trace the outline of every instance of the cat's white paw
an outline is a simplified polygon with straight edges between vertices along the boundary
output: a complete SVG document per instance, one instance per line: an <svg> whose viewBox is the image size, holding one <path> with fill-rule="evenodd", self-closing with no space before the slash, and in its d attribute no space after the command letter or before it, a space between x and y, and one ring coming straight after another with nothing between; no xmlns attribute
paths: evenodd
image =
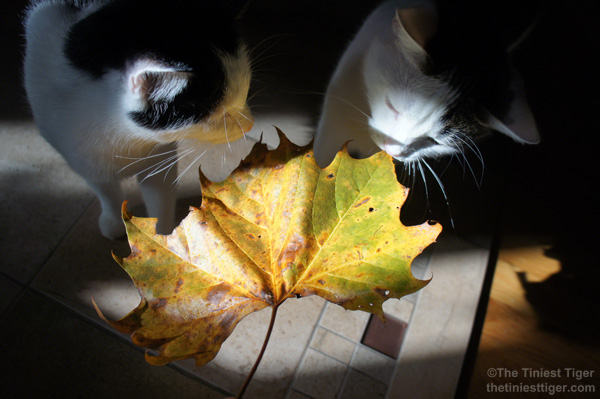
<svg viewBox="0 0 600 399"><path fill-rule="evenodd" d="M110 216L103 212L100 216L98 222L100 230L103 236L110 239L116 239L124 236L126 232L125 227L123 221L119 218L115 218Z"/></svg>

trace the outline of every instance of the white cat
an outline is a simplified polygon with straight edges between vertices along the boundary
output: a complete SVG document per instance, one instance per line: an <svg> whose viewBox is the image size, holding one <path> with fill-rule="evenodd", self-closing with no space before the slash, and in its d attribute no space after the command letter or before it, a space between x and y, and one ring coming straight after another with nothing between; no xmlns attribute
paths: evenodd
<svg viewBox="0 0 600 399"><path fill-rule="evenodd" d="M417 163L424 158L435 157L472 150L476 139L491 129L501 132L521 143L538 143L539 137L533 116L527 104L519 77L509 65L505 48L488 36L486 30L493 32L493 28L480 23L481 31L468 29L480 15L460 15L460 9L436 9L433 2L425 0L390 0L377 7L367 19L341 58L329 84L315 139L315 157L321 167L328 165L344 143L350 141L349 150L361 158L383 149L397 160L408 164Z"/></svg>
<svg viewBox="0 0 600 399"><path fill-rule="evenodd" d="M236 31L236 19L245 1L138 0L72 1L44 0L33 2L26 19L25 86L34 117L42 136L63 155L70 167L83 177L99 198L102 208L99 224L103 236L115 238L125 234L119 211L124 198L120 184L122 177L137 175L149 216L158 217L158 232L169 234L174 226L176 163L181 156L197 158L205 175L212 180L223 180L248 153L255 141L244 136L253 126L252 115L246 102L251 76L248 54Z"/></svg>

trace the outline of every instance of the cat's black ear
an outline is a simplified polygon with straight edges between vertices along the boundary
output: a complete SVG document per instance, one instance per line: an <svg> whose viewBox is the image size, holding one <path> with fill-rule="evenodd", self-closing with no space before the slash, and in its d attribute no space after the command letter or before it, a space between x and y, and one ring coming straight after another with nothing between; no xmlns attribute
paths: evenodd
<svg viewBox="0 0 600 399"><path fill-rule="evenodd" d="M540 137L536 123L531 110L527 102L521 78L515 70L511 70L511 78L510 89L512 96L507 113L502 117L496 117L491 111L485 125L497 131L505 134L518 142L528 144L536 144L540 142Z"/></svg>
<svg viewBox="0 0 600 399"><path fill-rule="evenodd" d="M129 92L139 99L150 102L169 101L182 91L187 85L191 77L191 73L177 70L171 67L165 66L152 62L139 62L136 66L129 71L127 84Z"/></svg>
<svg viewBox="0 0 600 399"><path fill-rule="evenodd" d="M409 47L416 47L425 54L425 48L429 40L434 36L437 31L438 25L438 12L431 6L424 5L419 7L396 9L396 16L393 23L394 33L402 40L404 44L413 45Z"/></svg>

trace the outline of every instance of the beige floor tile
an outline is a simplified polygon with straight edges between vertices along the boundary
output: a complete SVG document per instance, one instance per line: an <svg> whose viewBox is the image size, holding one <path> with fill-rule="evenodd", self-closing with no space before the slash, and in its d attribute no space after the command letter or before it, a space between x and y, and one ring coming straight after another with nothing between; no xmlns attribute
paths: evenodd
<svg viewBox="0 0 600 399"><path fill-rule="evenodd" d="M54 253L32 284L32 287L52 296L69 307L95 320L100 321L92 306L92 297L109 319L117 319L125 315L139 304L140 297L137 291L126 272L112 258L111 251L121 257L129 255L129 248L126 240L108 240L101 236L96 223L100 210L99 204L95 201L93 205L76 224L59 248Z"/></svg>
<svg viewBox="0 0 600 399"><path fill-rule="evenodd" d="M292 391L288 397L285 399L312 399L311 397L296 391Z"/></svg>
<svg viewBox="0 0 600 399"><path fill-rule="evenodd" d="M93 195L79 176L72 172L60 155L40 137L33 123L28 121L5 122L0 125L0 204L0 252L4 255L0 265L2 271L23 282L28 282L35 274L49 255L92 201Z"/></svg>
<svg viewBox="0 0 600 399"><path fill-rule="evenodd" d="M354 342L358 342L362 336L365 327L369 317L369 313L361 311L349 311L338 305L328 303L323 317L320 323L321 326L349 339Z"/></svg>
<svg viewBox="0 0 600 399"><path fill-rule="evenodd" d="M395 360L389 357L363 345L359 345L351 361L351 367L356 370L360 371L369 376L387 385L391 380L394 370L396 362Z"/></svg>
<svg viewBox="0 0 600 399"><path fill-rule="evenodd" d="M265 354L245 396L250 399L255 398L282 398L290 385L295 371L309 342L315 325L322 311L325 301L318 297L307 297L299 299L290 299L283 303L278 311L275 326ZM240 322L215 359L204 367L196 368L191 361L177 362L179 366L220 387L235 392L239 389L253 365L262 346L272 311L268 308L250 315Z"/></svg>
<svg viewBox="0 0 600 399"><path fill-rule="evenodd" d="M390 299L384 302L383 306L384 314L392 316L405 322L409 324L414 308L414 303L413 303L403 298L399 300L397 299Z"/></svg>
<svg viewBox="0 0 600 399"><path fill-rule="evenodd" d="M344 363L349 364L355 349L356 343L349 340L326 329L319 327L316 332L311 343L311 347Z"/></svg>
<svg viewBox="0 0 600 399"><path fill-rule="evenodd" d="M362 373L358 372L354 370L350 370L343 389L339 398L340 399L383 399L386 393L387 385Z"/></svg>
<svg viewBox="0 0 600 399"><path fill-rule="evenodd" d="M347 369L347 365L323 354L311 349L309 349L299 371L294 385L294 389L307 394L316 399L334 399L342 385Z"/></svg>
<svg viewBox="0 0 600 399"><path fill-rule="evenodd" d="M109 397L117 399L139 398L160 399L167 397L221 399L226 395L181 374L167 366L159 367L149 365L144 361L142 352L94 327L56 305L37 296L26 295L11 311L0 326L0 350L3 354L3 360L0 364L0 398L48 398L52 397L102 399ZM16 346L20 351L9 349Z"/></svg>
<svg viewBox="0 0 600 399"><path fill-rule="evenodd" d="M490 252L472 244L454 239L443 240L436 244L436 250L432 257L429 269L434 275L433 280L421 292L405 337L395 373L387 397L394 398L404 395L423 398L437 398L454 396L464 357L470 336L478 301L484 276Z"/></svg>
<svg viewBox="0 0 600 399"><path fill-rule="evenodd" d="M94 201L47 262L32 284L34 288L53 296L70 307L96 320L98 317L92 306L92 297L109 319L118 319L136 307L140 300L139 294L126 272L116 262L110 253L114 253L121 257L126 257L130 252L129 246L125 238L117 240L109 240L101 236L97 224L100 208L98 201ZM129 209L135 216L143 216L145 212L133 180L124 185L128 191L132 193ZM184 198L178 201L178 213L181 218L186 215L190 204L198 203L199 198Z"/></svg>
<svg viewBox="0 0 600 399"><path fill-rule="evenodd" d="M18 285L7 279L0 276L0 317L9 307L15 300L19 294L24 289Z"/></svg>

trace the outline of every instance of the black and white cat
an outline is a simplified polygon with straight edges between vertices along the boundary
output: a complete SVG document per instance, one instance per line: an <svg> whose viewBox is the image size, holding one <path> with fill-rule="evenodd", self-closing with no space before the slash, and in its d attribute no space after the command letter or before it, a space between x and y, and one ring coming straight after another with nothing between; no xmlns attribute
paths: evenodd
<svg viewBox="0 0 600 399"><path fill-rule="evenodd" d="M430 0L395 0L384 2L371 13L343 55L329 83L322 113L315 137L315 157L321 167L328 165L343 143L350 141L349 150L361 158L383 149L396 159L408 165L418 164L422 159L475 150L475 139L491 130L502 132L520 143L538 143L539 135L518 76L509 64L505 47L489 38L484 32L470 30L474 19L482 15L469 14L470 21L461 20L460 9L449 8L455 15L447 15Z"/></svg>
<svg viewBox="0 0 600 399"><path fill-rule="evenodd" d="M244 5L244 0L40 0L31 3L25 22L27 43L24 70L27 95L41 135L62 154L72 169L83 177L99 198L102 208L99 224L103 236L114 238L125 233L119 212L124 196L119 181L126 176L137 175L149 216L159 217L158 232L169 233L174 226L176 164L179 157L187 156L197 160L208 179L222 180L234 169L256 141L245 137L253 122L247 99L251 76L248 53L237 32L236 21Z"/></svg>

